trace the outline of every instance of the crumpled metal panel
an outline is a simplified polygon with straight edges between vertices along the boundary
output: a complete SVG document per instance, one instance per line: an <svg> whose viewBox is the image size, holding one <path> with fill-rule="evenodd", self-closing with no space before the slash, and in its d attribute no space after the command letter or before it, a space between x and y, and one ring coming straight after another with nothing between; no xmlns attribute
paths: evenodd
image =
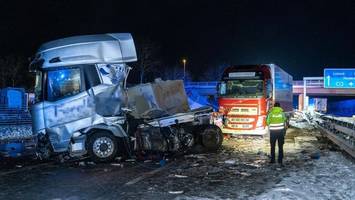
<svg viewBox="0 0 355 200"><path fill-rule="evenodd" d="M155 110L159 110L171 115L178 113L182 113L189 112L190 110L187 97L184 88L183 81L179 80L170 80L166 81L160 81L152 83L140 84L133 87L128 88L128 100L129 106L134 109L131 114L137 118L144 117L148 113Z"/></svg>
<svg viewBox="0 0 355 200"><path fill-rule="evenodd" d="M32 109L33 123L33 129L35 134L48 134L51 143L55 152L67 151L73 133L80 131L83 133L89 130L93 127L112 126L118 128L112 128L113 131L121 132L124 130L120 127L120 123L112 123L112 117L122 116L122 106L127 105L127 98L123 88L125 80L129 72L129 68L125 63L137 60L135 46L131 34L127 33L114 33L112 34L88 35L71 37L57 40L46 43L41 46L38 51L36 57L31 64L35 70L56 67L71 67L76 65L91 64L95 64L101 83L78 94L58 100L52 102L46 101L35 104ZM125 133L113 133L119 136L125 135Z"/></svg>
<svg viewBox="0 0 355 200"><path fill-rule="evenodd" d="M104 117L109 116L117 116L121 114L121 106L126 104L125 99L125 94L122 88L118 85L111 85L101 84L90 89L90 90L77 94L77 95L53 102L44 102L33 107L33 116L37 116L33 124L34 130L37 133L44 129L49 136L51 142L54 150L57 152L66 151L73 133L91 126L99 124L108 124L113 125Z"/></svg>

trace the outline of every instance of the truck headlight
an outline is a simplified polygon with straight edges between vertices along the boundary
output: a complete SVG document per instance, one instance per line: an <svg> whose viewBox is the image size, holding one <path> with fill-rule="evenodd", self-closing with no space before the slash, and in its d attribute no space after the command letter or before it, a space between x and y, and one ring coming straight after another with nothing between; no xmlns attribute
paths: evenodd
<svg viewBox="0 0 355 200"><path fill-rule="evenodd" d="M211 119L211 123L218 126L222 126L223 122L223 120L224 116L219 113L215 113L215 114Z"/></svg>

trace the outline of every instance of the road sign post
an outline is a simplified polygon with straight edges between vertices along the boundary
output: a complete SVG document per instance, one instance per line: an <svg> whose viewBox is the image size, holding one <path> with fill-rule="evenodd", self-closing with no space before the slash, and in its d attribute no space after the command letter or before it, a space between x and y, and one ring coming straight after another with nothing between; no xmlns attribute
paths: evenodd
<svg viewBox="0 0 355 200"><path fill-rule="evenodd" d="M355 68L343 69L330 68L326 68L325 70L324 68L324 88L336 88L347 89L345 88L351 89L355 89Z"/></svg>

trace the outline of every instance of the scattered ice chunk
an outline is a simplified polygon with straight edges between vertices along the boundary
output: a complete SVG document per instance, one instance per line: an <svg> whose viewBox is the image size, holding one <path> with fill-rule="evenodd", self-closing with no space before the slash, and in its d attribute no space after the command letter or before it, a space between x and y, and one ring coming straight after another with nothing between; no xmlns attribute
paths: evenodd
<svg viewBox="0 0 355 200"><path fill-rule="evenodd" d="M174 177L179 178L187 178L189 176L175 174Z"/></svg>
<svg viewBox="0 0 355 200"><path fill-rule="evenodd" d="M169 191L170 194L183 194L185 192L183 191Z"/></svg>
<svg viewBox="0 0 355 200"><path fill-rule="evenodd" d="M223 163L233 165L236 163L236 160L235 160L229 159L231 160L227 160Z"/></svg>

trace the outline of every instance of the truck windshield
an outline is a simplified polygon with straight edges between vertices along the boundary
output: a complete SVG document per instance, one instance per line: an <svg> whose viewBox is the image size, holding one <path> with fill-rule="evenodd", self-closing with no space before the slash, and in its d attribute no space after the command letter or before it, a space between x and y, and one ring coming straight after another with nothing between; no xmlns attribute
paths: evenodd
<svg viewBox="0 0 355 200"><path fill-rule="evenodd" d="M62 98L80 93L81 89L81 78L80 69L78 68L65 68L67 69L63 69L50 71L47 72L48 85L47 83L47 100L50 101L55 101Z"/></svg>
<svg viewBox="0 0 355 200"><path fill-rule="evenodd" d="M227 80L229 81L222 82L220 86L219 91L220 96L238 98L253 98L262 97L264 94L263 80Z"/></svg>

